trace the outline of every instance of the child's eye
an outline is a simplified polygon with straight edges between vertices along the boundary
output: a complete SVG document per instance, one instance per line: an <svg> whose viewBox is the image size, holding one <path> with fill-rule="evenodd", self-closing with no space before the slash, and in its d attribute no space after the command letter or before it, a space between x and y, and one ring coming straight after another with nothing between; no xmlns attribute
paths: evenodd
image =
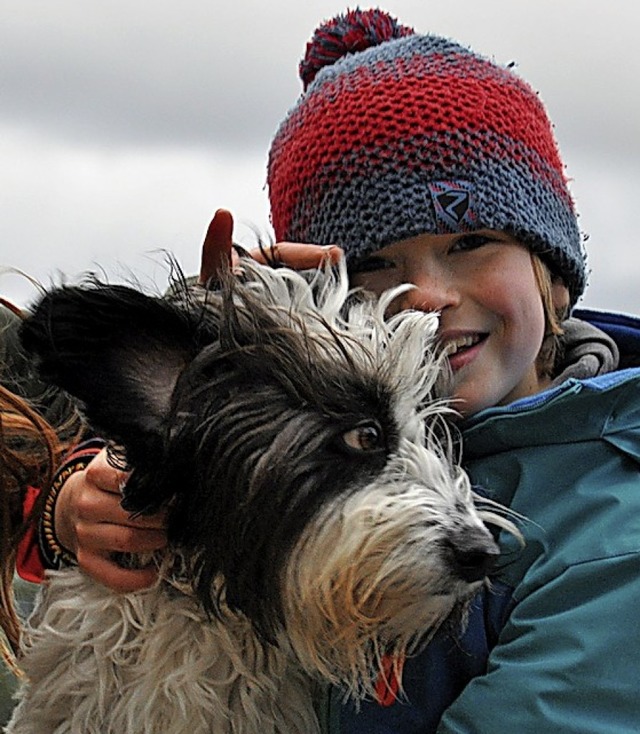
<svg viewBox="0 0 640 734"><path fill-rule="evenodd" d="M349 265L349 271L352 275L357 274L375 272L394 268L395 264L393 261L380 257L372 255L355 261Z"/></svg>
<svg viewBox="0 0 640 734"><path fill-rule="evenodd" d="M450 248L450 252L470 251L481 247L489 243L496 242L497 238L488 234L472 233L462 235L456 239Z"/></svg>

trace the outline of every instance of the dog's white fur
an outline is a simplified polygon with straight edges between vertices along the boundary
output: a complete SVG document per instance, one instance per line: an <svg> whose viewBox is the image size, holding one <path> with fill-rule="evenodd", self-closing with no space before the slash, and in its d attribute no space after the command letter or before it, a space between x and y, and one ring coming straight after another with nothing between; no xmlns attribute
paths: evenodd
<svg viewBox="0 0 640 734"><path fill-rule="evenodd" d="M384 653L399 659L415 650L423 633L433 630L483 583L464 581L452 571L442 550L443 539L454 532L486 533L481 514L476 511L467 477L453 461L451 446L441 446L425 426L448 417L449 410L442 401L426 401L443 369L434 347L438 319L434 314L402 313L385 322L384 314L393 294L376 304L364 300L341 316L347 296L346 274L318 289L293 272L248 267L252 287L267 298L289 328L305 330L329 360L339 358L339 349L326 324L341 335L341 349L350 349L357 369L373 374L393 386L395 419L400 432L399 447L379 476L358 491L341 493L325 505L294 546L282 575L284 622L275 646L259 640L249 620L224 608L221 618L208 618L194 596L184 573L176 573L179 558L165 561L158 584L148 591L115 595L74 568L49 574L39 604L25 631L22 665L29 681L20 691L20 700L7 734L314 734L320 730L313 703L320 683L328 681L342 686L357 698L372 693ZM509 530L509 522L487 512L483 517Z"/></svg>
<svg viewBox="0 0 640 734"><path fill-rule="evenodd" d="M266 646L258 640L249 621L233 614L223 621L207 619L193 596L160 584L147 591L123 595L114 594L75 569L51 573L38 607L28 626L22 666L30 682L8 728L12 734L221 734L228 731L237 734L313 733L319 731L316 716L310 702L310 682L295 661L283 639L283 647Z"/></svg>

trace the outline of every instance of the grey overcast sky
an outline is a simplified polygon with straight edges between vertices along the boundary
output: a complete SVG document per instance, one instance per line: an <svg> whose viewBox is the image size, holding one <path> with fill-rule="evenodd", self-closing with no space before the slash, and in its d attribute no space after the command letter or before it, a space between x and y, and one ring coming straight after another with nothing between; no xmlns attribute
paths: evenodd
<svg viewBox="0 0 640 734"><path fill-rule="evenodd" d="M221 205L234 211L238 241L253 242L255 229L269 235L268 207L264 188L266 151L278 123L301 92L296 66L317 23L356 4L313 0L180 0L54 0L0 0L0 293L24 306L37 295L27 278L12 271L15 267L43 284L76 278L88 270L103 270L113 281L135 275L144 284L163 287L167 277L162 250L174 252L187 273L197 270L201 240L212 213ZM637 223L640 212L640 54L636 46L640 27L640 5L624 0L453 1L391 0L380 5L417 31L450 36L503 63L516 62L518 72L539 91L552 116L585 233L592 275L583 305L640 313L640 261L636 255Z"/></svg>

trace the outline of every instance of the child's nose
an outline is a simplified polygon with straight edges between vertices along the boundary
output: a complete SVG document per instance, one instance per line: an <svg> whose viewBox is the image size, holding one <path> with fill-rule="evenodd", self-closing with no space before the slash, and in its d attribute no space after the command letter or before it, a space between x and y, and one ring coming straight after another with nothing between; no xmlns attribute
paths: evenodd
<svg viewBox="0 0 640 734"><path fill-rule="evenodd" d="M425 311L442 311L447 308L458 305L460 301L460 292L452 280L444 277L422 273L411 279L411 281L415 287L404 294L402 300L402 309L411 309Z"/></svg>

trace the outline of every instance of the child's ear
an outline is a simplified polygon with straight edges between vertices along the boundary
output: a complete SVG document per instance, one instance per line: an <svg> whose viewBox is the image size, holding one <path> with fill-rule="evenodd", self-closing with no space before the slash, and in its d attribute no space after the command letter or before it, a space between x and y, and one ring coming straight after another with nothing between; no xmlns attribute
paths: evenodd
<svg viewBox="0 0 640 734"><path fill-rule="evenodd" d="M147 296L127 287L96 284L86 287L63 287L46 294L22 325L21 337L25 350L34 357L43 379L60 387L81 401L90 424L101 435L123 446L130 464L136 466L160 459L162 449L164 421L169 410L171 397L178 376L198 351L204 335L202 321L173 306L164 299Z"/></svg>

